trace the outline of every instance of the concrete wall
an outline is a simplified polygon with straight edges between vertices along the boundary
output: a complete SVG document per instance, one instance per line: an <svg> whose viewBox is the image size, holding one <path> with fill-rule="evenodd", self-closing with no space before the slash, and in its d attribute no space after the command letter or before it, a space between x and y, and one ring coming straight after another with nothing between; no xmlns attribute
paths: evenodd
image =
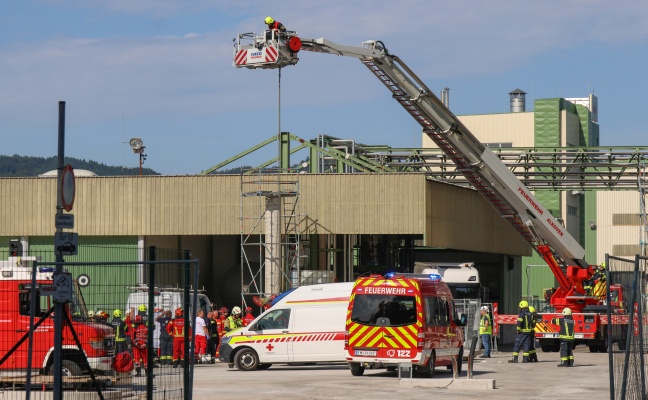
<svg viewBox="0 0 648 400"><path fill-rule="evenodd" d="M597 235L597 256L598 262L604 261L606 253L619 257L632 258L640 251L640 247L639 206L639 193L627 191L611 192L599 191L596 200L598 206L596 215Z"/></svg>
<svg viewBox="0 0 648 400"><path fill-rule="evenodd" d="M514 255L531 255L530 247L515 230L480 194L473 190L430 181L427 184L426 196L428 197L426 213L426 231L425 246Z"/></svg>
<svg viewBox="0 0 648 400"><path fill-rule="evenodd" d="M484 143L501 143L508 142L513 143L513 147L533 147L534 143L534 112L524 112L522 113L513 113L470 115L458 116L461 122L476 136ZM422 134L422 147L427 148L437 148L436 144L425 134Z"/></svg>

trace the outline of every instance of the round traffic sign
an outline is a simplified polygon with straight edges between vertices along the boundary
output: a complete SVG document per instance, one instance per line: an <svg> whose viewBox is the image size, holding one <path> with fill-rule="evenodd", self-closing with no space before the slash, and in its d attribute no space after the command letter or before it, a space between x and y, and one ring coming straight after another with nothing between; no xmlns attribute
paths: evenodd
<svg viewBox="0 0 648 400"><path fill-rule="evenodd" d="M61 186L61 200L63 208L68 212L72 210L74 202L75 196L75 178L72 166L68 164L64 167L62 175Z"/></svg>
<svg viewBox="0 0 648 400"><path fill-rule="evenodd" d="M87 287L90 283L90 278L88 275L84 274L80 274L77 278L77 282L80 287Z"/></svg>

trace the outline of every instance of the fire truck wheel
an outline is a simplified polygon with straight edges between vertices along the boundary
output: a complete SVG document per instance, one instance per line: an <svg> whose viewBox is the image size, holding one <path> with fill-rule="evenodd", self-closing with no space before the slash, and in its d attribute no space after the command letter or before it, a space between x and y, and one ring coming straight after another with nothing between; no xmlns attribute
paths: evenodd
<svg viewBox="0 0 648 400"><path fill-rule="evenodd" d="M259 370L265 370L269 369L272 365L273 364L259 364L257 368Z"/></svg>
<svg viewBox="0 0 648 400"><path fill-rule="evenodd" d="M74 362L70 360L62 360L62 375L65 376L80 376L81 374L81 368Z"/></svg>
<svg viewBox="0 0 648 400"><path fill-rule="evenodd" d="M427 378L433 378L435 370L436 360L435 352L433 351L429 361L427 365L425 366L419 366L417 367L417 371L422 377Z"/></svg>
<svg viewBox="0 0 648 400"><path fill-rule="evenodd" d="M551 352L551 345L547 344L541 344L541 348L542 352L548 353L546 352Z"/></svg>
<svg viewBox="0 0 648 400"><path fill-rule="evenodd" d="M361 376L364 374L365 368L362 364L358 363L349 363L350 368L353 376Z"/></svg>
<svg viewBox="0 0 648 400"><path fill-rule="evenodd" d="M235 363L237 368L241 371L252 371L257 369L259 365L259 361L257 353L253 350L249 348L245 348L236 353L235 358Z"/></svg>

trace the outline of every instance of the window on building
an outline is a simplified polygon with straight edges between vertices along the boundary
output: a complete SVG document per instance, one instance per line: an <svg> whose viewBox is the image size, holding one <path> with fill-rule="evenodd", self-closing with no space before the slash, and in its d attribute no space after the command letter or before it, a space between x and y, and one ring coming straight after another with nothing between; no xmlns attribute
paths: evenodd
<svg viewBox="0 0 648 400"><path fill-rule="evenodd" d="M492 143L485 143L485 146L493 148L511 148L513 147L513 143L511 142L496 142Z"/></svg>
<svg viewBox="0 0 648 400"><path fill-rule="evenodd" d="M571 206L567 206L567 214L573 216L578 216L578 208L576 207Z"/></svg>

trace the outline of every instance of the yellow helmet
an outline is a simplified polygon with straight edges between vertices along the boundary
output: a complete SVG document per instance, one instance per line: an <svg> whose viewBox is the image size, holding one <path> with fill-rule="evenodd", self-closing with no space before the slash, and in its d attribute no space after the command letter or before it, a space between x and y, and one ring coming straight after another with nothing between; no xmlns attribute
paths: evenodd
<svg viewBox="0 0 648 400"><path fill-rule="evenodd" d="M265 23L267 24L271 24L275 22L273 18L269 16L268 15L265 19Z"/></svg>
<svg viewBox="0 0 648 400"><path fill-rule="evenodd" d="M529 306L528 302L524 300L521 300L519 304L519 308L528 308Z"/></svg>
<svg viewBox="0 0 648 400"><path fill-rule="evenodd" d="M562 313L564 314L562 315L572 315L572 310L570 308L566 307L567 308L564 308Z"/></svg>
<svg viewBox="0 0 648 400"><path fill-rule="evenodd" d="M120 309L116 309L115 311L114 309L113 315L114 317L121 318L123 315L122 311Z"/></svg>
<svg viewBox="0 0 648 400"><path fill-rule="evenodd" d="M138 306L138 311L141 312L147 312L147 306L143 304L142 304Z"/></svg>
<svg viewBox="0 0 648 400"><path fill-rule="evenodd" d="M527 307L529 308L529 312L534 313L536 312L535 308L532 306Z"/></svg>

